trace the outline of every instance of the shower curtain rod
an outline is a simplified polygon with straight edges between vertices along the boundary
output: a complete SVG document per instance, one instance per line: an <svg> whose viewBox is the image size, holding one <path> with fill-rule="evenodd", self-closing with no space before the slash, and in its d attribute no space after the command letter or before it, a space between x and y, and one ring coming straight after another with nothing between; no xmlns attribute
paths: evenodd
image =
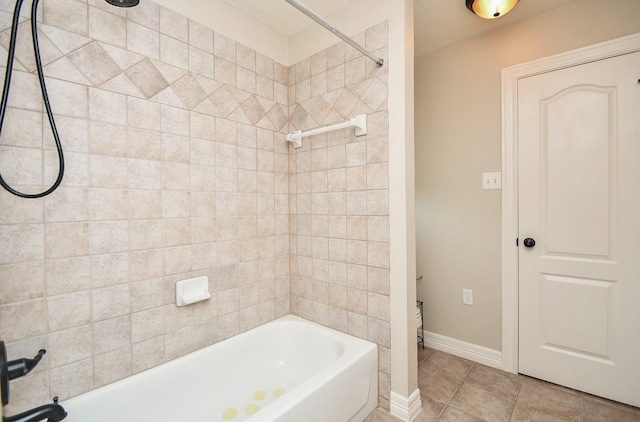
<svg viewBox="0 0 640 422"><path fill-rule="evenodd" d="M298 0L284 0L288 3L331 32L340 38L348 44L375 62L378 67L382 67L384 63L384 59L376 56L366 50L327 21Z"/></svg>
<svg viewBox="0 0 640 422"><path fill-rule="evenodd" d="M349 120L344 122L318 128L303 132L299 130L291 134L286 134L286 141L291 142L295 149L302 147L302 143L301 138L315 135L329 132L345 128L355 127L355 136L363 136L367 134L367 114L360 114Z"/></svg>

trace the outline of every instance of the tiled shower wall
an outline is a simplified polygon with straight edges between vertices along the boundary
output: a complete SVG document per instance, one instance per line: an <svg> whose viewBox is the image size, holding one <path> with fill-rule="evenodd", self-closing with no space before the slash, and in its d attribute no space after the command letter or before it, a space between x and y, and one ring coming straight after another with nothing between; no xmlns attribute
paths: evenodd
<svg viewBox="0 0 640 422"><path fill-rule="evenodd" d="M0 330L11 358L31 357L44 346L48 355L32 374L12 383L10 413L48 402L53 395L67 398L160 364L290 312L288 147L283 135L288 129L288 68L210 29L146 0L133 9L114 8L103 0L43 0L40 9L40 42L49 92L65 152L67 171L61 188L43 200L18 199L0 190ZM14 187L31 192L51 183L57 174L57 159L40 97L32 52L28 49L29 25L22 23L8 113L1 140L0 167L3 177ZM213 297L205 302L178 309L174 304L176 280L208 274ZM2 1L0 42L5 60L13 2Z"/></svg>
<svg viewBox="0 0 640 422"><path fill-rule="evenodd" d="M146 0L133 9L117 9L101 0L43 0L40 9L40 40L49 91L68 166L62 187L46 199L24 200L0 190L0 337L7 342L10 357L30 356L44 346L48 357L27 377L12 382L10 413L50 401L51 396L70 397L165 362L290 312L379 344L381 404L388 406L390 372L387 64L381 69L342 42L288 68L194 21ZM29 192L48 187L57 174L57 159L43 110L31 51L27 48L28 24L22 23L7 120L0 139L0 171L10 185ZM361 113L368 113L368 135L354 138L353 128L305 139L303 148L295 151L283 140L286 132L342 121ZM212 300L180 309L174 306L175 280L208 274ZM387 56L387 24L381 24L354 38L382 58ZM12 3L0 0L0 44L5 57Z"/></svg>
<svg viewBox="0 0 640 422"><path fill-rule="evenodd" d="M292 286L292 310L300 316L378 344L379 356L380 404L388 408L390 389L389 254L389 210L387 64L380 68L372 61L343 43L339 43L291 67L289 74L289 108L291 129L307 129L343 121L363 113L367 114L367 136L356 137L352 128L303 139L303 147L290 154ZM388 40L387 23L382 23L354 37L359 44L386 60Z"/></svg>

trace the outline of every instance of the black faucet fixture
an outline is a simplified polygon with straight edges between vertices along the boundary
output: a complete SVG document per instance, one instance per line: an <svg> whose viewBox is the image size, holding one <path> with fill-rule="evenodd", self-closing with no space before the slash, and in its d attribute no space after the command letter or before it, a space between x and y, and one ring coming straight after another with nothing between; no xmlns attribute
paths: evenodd
<svg viewBox="0 0 640 422"><path fill-rule="evenodd" d="M7 361L6 347L3 341L0 341L0 387L2 391L2 406L8 404L9 398L9 381L23 376L27 374L39 363L46 351L45 349L41 349L33 359L23 358L10 361Z"/></svg>
<svg viewBox="0 0 640 422"><path fill-rule="evenodd" d="M46 352L46 349L41 349L33 359L23 358L7 361L7 357L6 348L4 342L0 340L0 388L2 392L2 406L7 405L9 401L9 381L27 375L38 364ZM2 422L36 422L45 420L48 422L58 422L64 419L68 415L63 407L57 403L59 398L55 397L52 404L48 404L34 408L16 415L2 418Z"/></svg>
<svg viewBox="0 0 640 422"><path fill-rule="evenodd" d="M63 420L67 415L67 413L63 407L57 403L57 397L54 397L53 403L40 406L10 417L3 417L3 422L36 422L45 420L48 422L58 422Z"/></svg>

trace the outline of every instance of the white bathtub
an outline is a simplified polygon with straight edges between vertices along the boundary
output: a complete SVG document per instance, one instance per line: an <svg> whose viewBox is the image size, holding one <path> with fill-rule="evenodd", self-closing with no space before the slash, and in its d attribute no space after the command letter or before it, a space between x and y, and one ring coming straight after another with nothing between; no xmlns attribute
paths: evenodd
<svg viewBox="0 0 640 422"><path fill-rule="evenodd" d="M98 389L62 402L69 415L64 422L199 422L226 421L335 422L362 421L378 404L377 345L290 315L276 320L178 359Z"/></svg>

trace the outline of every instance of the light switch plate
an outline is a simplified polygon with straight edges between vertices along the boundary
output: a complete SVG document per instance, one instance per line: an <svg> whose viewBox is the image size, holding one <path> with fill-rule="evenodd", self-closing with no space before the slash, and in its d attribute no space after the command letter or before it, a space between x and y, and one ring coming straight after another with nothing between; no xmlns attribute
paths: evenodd
<svg viewBox="0 0 640 422"><path fill-rule="evenodd" d="M493 173L482 173L482 190L501 190L501 172L495 172Z"/></svg>

